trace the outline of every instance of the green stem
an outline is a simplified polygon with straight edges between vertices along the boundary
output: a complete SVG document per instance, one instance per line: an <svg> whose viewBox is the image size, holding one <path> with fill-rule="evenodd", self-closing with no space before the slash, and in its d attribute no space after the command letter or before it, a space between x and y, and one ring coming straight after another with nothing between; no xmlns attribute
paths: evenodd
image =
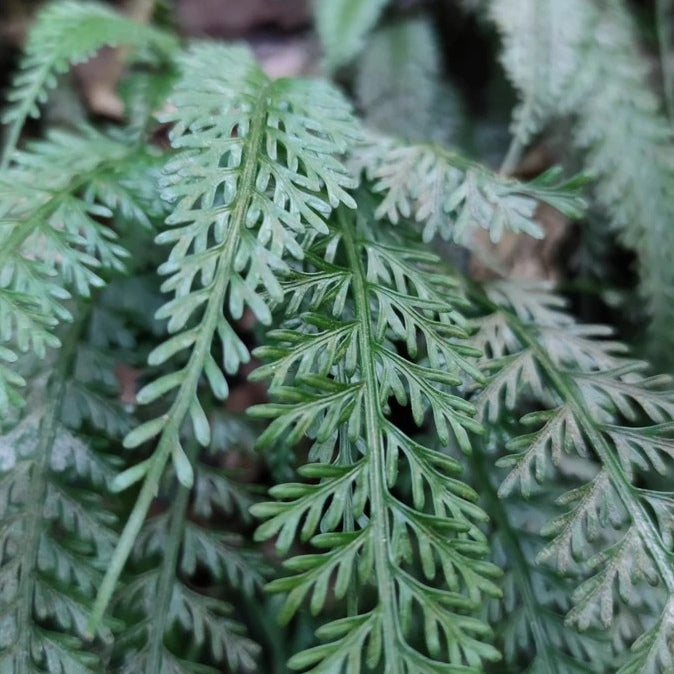
<svg viewBox="0 0 674 674"><path fill-rule="evenodd" d="M385 474L385 450L380 429L382 422L380 415L380 394L373 355L376 341L373 329L367 278L366 274L353 232L354 225L345 218L344 210L338 214L348 265L352 273L352 283L356 318L359 324L358 332L359 366L362 379L366 384L363 397L366 438L370 468L368 472L370 492L370 523L372 534L375 573L380 613L386 674L399 674L402 670L402 663L398 656L399 624L396 595L393 580L393 565L390 553L390 531L389 514L386 500L388 493Z"/></svg>
<svg viewBox="0 0 674 674"><path fill-rule="evenodd" d="M47 495L48 479L52 450L60 422L68 376L72 369L78 346L80 333L85 321L81 315L78 320L71 328L66 340L66 345L61 352L56 369L50 379L50 384L47 388L47 399L49 407L39 426L39 440L34 453L34 464L31 473L30 500L27 507L28 531L22 540L23 556L18 591L19 603L17 614L17 632L20 637L16 647L18 654L18 674L27 674L35 670L32 661L31 637L33 633L33 608L40 539L45 527L44 508Z"/></svg>
<svg viewBox="0 0 674 674"><path fill-rule="evenodd" d="M148 631L149 637L149 649L148 668L145 674L162 674L162 651L164 647L164 638L167 630L172 592L177 576L177 562L183 538L183 534L191 490L179 484L178 491L171 509L169 530L166 546L163 552L160 576L157 591L157 602L155 606L154 618ZM191 463L197 458L199 448L196 442L192 442L187 452L188 457Z"/></svg>
<svg viewBox="0 0 674 674"><path fill-rule="evenodd" d="M348 424L343 424L339 431L339 449L337 461L338 465L352 466L354 461L352 449L352 445L348 437ZM346 595L346 608L348 616L354 616L358 614L358 596L359 592L357 575L355 572L352 577L356 580L349 585ZM352 493L350 492L346 495L347 504L344 510L343 522L342 525L345 532L355 532L355 522L353 514L352 499ZM349 384L343 363L338 364L338 373L337 380L345 384Z"/></svg>
<svg viewBox="0 0 674 674"><path fill-rule="evenodd" d="M186 367L186 375L170 408L165 417L166 423L137 500L125 526L98 593L87 628L90 633L99 623L110 601L124 566L158 489L159 483L165 467L178 440L181 427L196 394L205 359L210 352L213 339L223 307L240 239L246 228L246 216L255 187L257 161L263 146L266 121L266 101L267 91L265 87L259 94L251 121L250 132L244 150L244 162L239 185L240 193L233 210L230 228L221 244L218 265L198 336Z"/></svg>

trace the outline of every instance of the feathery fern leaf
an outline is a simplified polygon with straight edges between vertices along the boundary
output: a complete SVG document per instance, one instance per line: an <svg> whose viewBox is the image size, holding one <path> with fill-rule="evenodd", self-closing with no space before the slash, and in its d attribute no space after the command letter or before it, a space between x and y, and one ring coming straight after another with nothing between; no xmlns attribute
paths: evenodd
<svg viewBox="0 0 674 674"><path fill-rule="evenodd" d="M2 120L8 127L0 168L6 168L13 159L13 155L22 128L27 118L39 116L39 105L46 100L48 90L56 85L56 76L66 71L71 65L87 60L104 46L129 45L141 50L148 48L166 57L171 55L177 48L177 40L172 36L154 28L137 23L101 4L90 2L76 2L72 0L58 0L47 5L40 13L29 34L23 59L8 97L10 104L3 113Z"/></svg>
<svg viewBox="0 0 674 674"><path fill-rule="evenodd" d="M578 191L585 178L579 177L558 185L559 171L552 169L527 184L496 175L483 167L437 145L425 144L408 144L380 135L368 134L365 141L356 151L353 160L355 168L364 169L367 177L374 183L373 190L384 195L375 213L377 218L386 217L395 223L401 218L411 217L423 225L423 239L429 242L437 233L445 239L469 245L475 226L489 231L492 241L499 241L504 231L522 232L538 238L542 237L542 232L534 217L538 202L542 201L551 205L570 217L579 217L585 204Z"/></svg>
<svg viewBox="0 0 674 674"><path fill-rule="evenodd" d="M588 2L577 0L561 3L550 0L531 2L527 0L489 0L488 7L492 18L502 35L503 49L501 60L506 71L520 95L521 101L513 114L512 132L514 139L509 155L504 161L504 173L513 171L518 154L551 118L571 109L575 101L569 101L569 92L580 69L584 66L583 49L593 26L593 12Z"/></svg>
<svg viewBox="0 0 674 674"><path fill-rule="evenodd" d="M288 666L315 674L348 670L355 673L374 669L394 673L481 672L481 661L497 659L499 654L488 644L489 628L473 615L482 597L500 594L493 578L497 570L483 559L487 551L486 539L477 525L485 516L475 504L476 493L454 477L461 469L456 461L417 442L391 419L392 400L407 409L418 426L430 415L441 441L456 440L464 452L471 452L468 432L481 430L472 418L472 406L450 391L466 377L480 376L469 358L475 354L462 342L465 326L451 279L433 272L436 257L391 231L389 223L379 226L362 206L356 217L339 210L329 236L316 245L307 258L311 269L292 276L284 287L292 305L307 309L284 329L271 332L272 346L260 348L259 355L272 361L258 370L255 377L270 377L273 402L253 408L256 416L274 419L259 443L294 443L307 435L315 440L309 462L299 473L313 482L281 484L270 491L279 500L254 506L253 513L268 520L256 532L259 540L276 536L277 547L285 553L297 535L319 550L285 562L292 575L271 582L269 590L288 593L280 618L288 620L308 596L312 614L323 610L332 581L337 600L348 596L354 610L317 630L326 643L293 656ZM399 497L400 473L408 473L412 486L411 503Z"/></svg>
<svg viewBox="0 0 674 674"><path fill-rule="evenodd" d="M563 572L582 560L589 575L575 592L567 621L583 629L593 625L608 629L623 604L637 607L652 595L643 589L657 583L661 587L654 609L659 616L657 624L636 642L634 652L620 672L666 671L671 658L672 625L670 608L674 591L674 568L668 542L671 538L672 496L637 485L638 477L651 471L663 472L674 455L672 435L674 402L670 394L661 390L667 378L640 375L645 365L623 356L624 348L614 341L597 339L608 335L606 328L578 325L562 311L560 299L533 288L523 288L497 283L487 290L495 313L486 322L499 321L501 337L495 344L493 324L476 339L487 354L499 354L487 366L494 374L474 402L492 419L504 405L511 409L522 389L535 394L545 391L541 401L548 410L527 415L522 421L535 429L509 442L511 454L499 462L511 470L498 491L503 498L517 489L525 494L546 477L546 466L560 463L565 454L596 457L597 467L593 475L558 500L567 510L542 530L553 539L539 555L540 560L554 563ZM512 367L514 360L527 358L530 367Z"/></svg>
<svg viewBox="0 0 674 674"><path fill-rule="evenodd" d="M16 352L32 352L43 358L47 348L60 345L53 329L59 322L71 320L71 315L64 303L71 293L88 298L92 287L102 287L104 273L121 270L128 253L118 242L118 235L109 225L113 214L142 223L148 223L145 206L134 192L147 184L147 180L130 183L128 174L144 165L143 150L103 135L89 128L82 128L79 133L52 132L46 140L30 143L28 150L17 153L12 168L0 174L0 316L1 358L11 363L16 360ZM16 388L24 383L21 377L9 367L1 366L0 371L0 415L5 415L11 405L22 404Z"/></svg>
<svg viewBox="0 0 674 674"><path fill-rule="evenodd" d="M308 231L327 232L324 219L337 204L356 205L345 190L355 183L337 158L355 139L358 128L345 101L331 86L318 82L284 79L272 81L259 69L248 50L203 44L193 47L182 59L182 75L171 97L175 111L163 119L174 124L170 136L173 147L180 151L166 163L162 197L174 206L167 223L173 227L157 235L158 244L173 243L173 249L159 271L168 276L161 289L176 295L157 312L157 318L168 319L169 338L149 355L150 365L159 365L187 349L190 355L184 366L150 383L138 393L138 401L144 405L176 391L166 413L139 426L126 437L125 445L131 449L159 435L158 445L152 457L121 474L115 482L118 490L144 478L143 487L103 584L92 623L99 621L151 502L168 459L172 459L179 481L188 488L193 481L192 469L180 442L180 431L188 416L199 444L208 445L211 430L196 390L203 374L217 399L227 398L228 386L223 370L232 376L250 356L228 319L240 320L246 308L263 324L271 322L270 301L283 297L277 275L287 267L283 257L303 257L298 239ZM216 334L222 345L223 363L219 365L210 351Z"/></svg>
<svg viewBox="0 0 674 674"><path fill-rule="evenodd" d="M125 432L128 422L110 399L106 400L105 414L100 413L99 402L104 393L110 394L111 377L104 362L94 356L95 344L78 343L86 323L86 316L79 316L65 338L64 348L56 353L58 360L43 392L33 391L33 410L0 438L1 475L0 480L0 512L2 523L0 534L0 610L2 614L2 642L0 646L0 671L27 674L42 672L100 672L102 665L98 656L84 647L82 641L92 601L109 557L116 545L115 516L109 512L104 501L107 486L115 475L115 461L93 451L85 437L77 432L83 421L98 431L99 438L109 431ZM103 624L97 634L108 641L111 637L109 626Z"/></svg>
<svg viewBox="0 0 674 674"><path fill-rule="evenodd" d="M140 573L121 589L118 611L121 617L131 617L133 623L118 638L119 672L157 674L200 671L198 662L206 661L214 665L226 663L228 672L254 671L259 647L245 635L245 628L232 616L234 606L209 592L200 592L196 589L205 585L204 570L213 583L224 584L251 595L261 586L261 561L243 548L237 536L203 526L216 511L219 518L235 514L249 519L248 509L252 502L250 495L227 474L203 462L195 461L198 444L193 439L187 442L195 469L194 499L190 504L190 490L179 484L174 494L173 484L166 494L167 510L146 522L136 542L132 558ZM241 421L218 416L213 422L214 432L210 449L211 459L219 452L236 449L231 443L241 439ZM193 642L195 657L184 657L186 640Z"/></svg>
<svg viewBox="0 0 674 674"><path fill-rule="evenodd" d="M526 674L579 674L583 672L607 673L616 670L613 648L608 634L598 629L581 632L565 622L565 614L570 609L571 597L580 575L580 569L575 567L564 576L546 566L537 564L535 560L543 545L540 535L541 528L554 513L553 497L561 495L562 490L548 482L542 487L537 484L531 488L526 501L514 496L499 498L495 484L498 474L491 469L497 450L507 437L507 433L494 431L488 445L474 448L471 464L473 482L493 523L490 539L493 561L505 571L502 583L503 598L491 600L485 607L485 617L489 623L496 626L497 645L501 646L507 671L520 672L526 662ZM578 460L571 467L576 474L594 474L594 469L590 462Z"/></svg>
<svg viewBox="0 0 674 674"><path fill-rule="evenodd" d="M668 121L660 111L656 97L647 85L649 66L639 52L634 26L624 3L573 2L571 9L564 4L562 17L556 18L561 6L552 0L531 4L526 12L512 12L512 2L493 2L493 15L505 36L504 64L523 97L522 112L516 112L516 127L531 126L532 109L540 123L563 114L575 116L574 139L579 148L585 151L587 171L596 177L595 191L598 202L607 212L623 243L637 254L642 291L652 321L653 351L660 360L671 363L671 326L674 321L674 257L674 192L672 188L674 176L674 136ZM529 30L531 19L543 24L543 30ZM560 58L541 58L541 53L552 54L552 49Z"/></svg>

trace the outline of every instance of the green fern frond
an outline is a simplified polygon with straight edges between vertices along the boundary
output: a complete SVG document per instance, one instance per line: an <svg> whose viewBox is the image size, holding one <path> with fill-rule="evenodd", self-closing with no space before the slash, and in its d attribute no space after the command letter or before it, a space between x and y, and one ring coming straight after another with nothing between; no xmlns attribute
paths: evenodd
<svg viewBox="0 0 674 674"><path fill-rule="evenodd" d="M353 165L358 170L364 170L367 178L373 182L373 191L384 196L375 213L378 218L386 217L394 223L403 218L412 218L423 226L423 239L428 242L437 234L447 240L469 245L475 228L482 228L488 231L493 241L499 241L504 231L528 234L540 239L543 234L534 217L539 201L546 202L570 217L578 218L586 205L578 190L585 180L583 176L558 184L559 172L553 168L527 184L494 174L484 167L438 145L426 144L406 144L388 137L368 133L365 142L354 152Z"/></svg>
<svg viewBox="0 0 674 674"><path fill-rule="evenodd" d="M0 168L5 169L14 158L14 153L23 125L28 117L38 117L40 113L38 106L46 101L48 90L56 85L57 77L74 64L85 61L105 46L129 45L139 50L153 50L165 57L171 56L177 49L177 40L172 36L157 29L137 23L101 4L90 2L76 2L72 0L58 0L47 5L39 14L29 34L24 56L8 97L10 104L3 113L2 122L7 125L7 132Z"/></svg>
<svg viewBox="0 0 674 674"><path fill-rule="evenodd" d="M206 446L210 440L210 426L196 391L203 374L216 398L226 399L229 388L223 371L232 376L249 358L248 350L229 322L241 318L246 308L264 325L271 321L270 301L283 297L277 275L287 267L283 257L301 258L303 254L298 238L310 231L326 232L325 217L339 204L356 205L345 189L355 184L337 157L353 142L359 131L346 102L329 84L287 79L272 81L259 69L248 50L203 44L190 49L182 60L182 75L171 97L175 112L163 119L172 123L171 144L180 151L166 163L162 197L173 206L168 229L157 236L156 243L174 245L160 272L168 276L161 289L176 295L157 312L157 318L168 319L169 338L149 355L149 364L158 366L187 349L190 355L184 366L148 384L137 395L143 405L175 392L166 413L139 426L126 437L125 445L131 449L159 435L159 443L152 457L117 477L118 490L144 478L144 484L101 591L92 623L99 620L152 499L167 462L171 458L180 483L191 487L193 471L180 442L180 431L186 418L190 419L197 441ZM218 364L210 351L216 335L223 347L223 364Z"/></svg>
<svg viewBox="0 0 674 674"><path fill-rule="evenodd" d="M649 65L639 51L635 27L624 3L573 2L572 7L562 6L552 0L530 4L526 12L513 12L510 2L492 2L494 18L505 35L504 64L523 97L522 112L516 115L516 126L531 126L530 109L533 104L540 123L564 115L573 115L575 119L573 134L576 145L584 151L587 170L596 178L595 191L597 200L610 216L612 224L624 244L637 254L642 294L652 321L653 351L659 359L670 362L672 341L670 337L674 311L672 251L674 247L674 194L671 187L674 174L671 158L674 151L674 135L655 95L648 86ZM531 21L542 23L543 30L531 30Z"/></svg>
<svg viewBox="0 0 674 674"><path fill-rule="evenodd" d="M100 659L83 641L91 605L108 559L116 546L115 517L106 507L104 491L115 475L115 461L93 451L89 442L78 430L85 419L90 428L99 429L99 442L111 425L108 415L92 414L84 392L93 386L110 394L110 373L101 378L97 374L103 367L100 361L92 368L92 354L77 343L85 329L86 318L80 315L65 338L53 371L42 394L34 391L31 399L33 411L0 438L2 469L0 476L0 585L3 589L0 598L3 637L0 646L0 670L20 674L43 672L100 672L102 665ZM107 641L111 640L110 626L102 625L96 635ZM119 410L113 430L128 428ZM70 400L73 385L80 389L76 400Z"/></svg>
<svg viewBox="0 0 674 674"><path fill-rule="evenodd" d="M331 71L349 63L364 47L367 35L373 29L382 13L390 0L313 0L316 29L321 40L325 54L325 66Z"/></svg>
<svg viewBox="0 0 674 674"><path fill-rule="evenodd" d="M248 637L242 624L235 618L233 606L212 592L208 585L225 585L252 597L261 585L263 566L258 556L243 548L239 537L213 528L206 528L194 518L217 515L218 519L235 515L248 518L248 509L253 502L249 494L226 473L194 459L198 446L192 439L190 460L195 464L195 499L190 503L190 490L180 485L166 493L168 506L165 512L148 520L137 538L132 558L140 573L121 589L117 613L132 623L118 636L119 672L152 674L201 671L199 663L225 664L230 672L255 671L259 646ZM220 452L235 449L246 429L235 419L219 416L213 422L215 436L210 448L211 460ZM187 651L195 654L187 659L183 654ZM185 649L186 640L190 641L192 649Z"/></svg>
<svg viewBox="0 0 674 674"><path fill-rule="evenodd" d="M492 561L505 571L502 582L503 598L491 600L486 606L484 615L488 623L495 626L497 645L503 650L504 662L497 671L517 672L525 671L529 674L579 674L583 672L608 673L616 670L614 648L609 635L600 629L593 629L582 632L565 622L565 615L571 607L571 597L581 575L581 568L577 564L564 575L546 566L535 563L543 545L539 531L555 514L554 500L564 491L547 479L542 487L537 483L529 486L526 501L516 495L501 497L497 494L498 474L491 467L509 438L504 418L500 423L490 435L488 444L474 448L471 464L472 482L481 495L482 502L493 524L490 534ZM578 459L571 461L565 456L564 462L569 463L568 472L575 476L595 474L591 461ZM539 470L538 476L542 481L544 472Z"/></svg>
<svg viewBox="0 0 674 674"><path fill-rule="evenodd" d="M561 4L552 0L533 2L526 0L490 0L487 4L492 19L502 35L503 45L501 60L508 76L519 93L520 103L514 112L511 130L514 140L510 153L504 161L504 173L512 172L519 153L551 119L573 109L574 101L569 99L569 91L573 87L579 71L584 65L583 52L594 22L594 13L590 3L580 0L572 0Z"/></svg>
<svg viewBox="0 0 674 674"><path fill-rule="evenodd" d="M144 204L138 202L134 190L144 190L148 179L131 182L125 174L133 164L135 173L148 162L143 161L144 151L85 127L77 133L52 132L46 140L31 143L26 151L16 152L14 166L0 174L0 315L2 347L0 357L11 363L16 360L16 352L32 352L39 357L45 357L47 347L56 347L60 344L52 329L60 322L72 319L64 302L73 294L88 298L91 288L101 288L105 274L123 269L128 253L118 242L118 235L110 225L116 210L120 217L149 225ZM10 406L22 403L16 388L24 383L21 377L8 367L0 369L0 415L6 414Z"/></svg>
<svg viewBox="0 0 674 674"><path fill-rule="evenodd" d="M482 661L499 658L488 642L490 629L474 615L482 597L500 594L492 579L498 571L483 559L487 551L486 539L478 526L485 516L475 504L476 493L456 478L460 464L412 439L390 416L393 400L408 411L417 426L432 416L436 432L443 442L456 441L465 452L471 452L468 432L481 430L472 418L472 406L451 391L466 377L480 376L471 361L474 352L463 343L465 322L456 308L461 305L451 279L432 271L437 258L384 225L370 222L364 199L358 216L338 211L329 237L316 245L308 257L309 269L290 278L285 289L295 299L303 289L306 312L270 336L272 346L260 348L259 356L272 360L254 375L271 378L273 402L254 408L254 415L273 419L260 440L261 445L293 443L307 435L315 440L309 463L298 471L311 482L282 484L270 490L276 501L253 506L253 514L267 519L256 532L257 539L276 537L276 546L285 553L296 538L310 542L317 552L291 558L285 564L292 575L271 582L269 590L288 594L279 618L286 622L308 597L312 614L324 611L329 590L349 604L348 615L322 626L316 634L327 643L293 655L288 666L315 674L335 671L366 672L374 669L394 673L481 672ZM412 485L410 499L400 497L402 473Z"/></svg>
<svg viewBox="0 0 674 674"><path fill-rule="evenodd" d="M596 338L608 335L604 328L578 325L560 309L561 300L531 288L519 288L506 284L497 284L487 289L495 312L487 321L500 321L500 332L508 336L497 344L492 343L493 327L477 339L488 355L494 348L501 357L488 365L496 371L475 402L479 409L491 410L492 416L504 407L512 408L523 390L540 397L547 410L525 416L522 422L535 429L509 442L511 454L498 463L511 470L498 491L503 498L517 489L526 495L536 482L542 482L553 465L559 466L566 454L596 457L597 469L578 486L558 500L567 510L542 530L553 539L539 555L539 560L552 562L564 572L579 561L585 565L586 579L575 591L567 621L583 629L593 625L608 629L623 605L638 607L649 595L643 583L660 584L660 596L656 603L657 625L641 638L621 672L666 671L671 659L672 624L669 609L674 591L674 567L668 545L671 535L671 496L635 484L638 478L650 471L663 472L674 454L674 442L671 434L674 403L670 394L661 390L667 378L642 376L644 364L625 357L621 344ZM532 363L527 370L509 367L524 354Z"/></svg>

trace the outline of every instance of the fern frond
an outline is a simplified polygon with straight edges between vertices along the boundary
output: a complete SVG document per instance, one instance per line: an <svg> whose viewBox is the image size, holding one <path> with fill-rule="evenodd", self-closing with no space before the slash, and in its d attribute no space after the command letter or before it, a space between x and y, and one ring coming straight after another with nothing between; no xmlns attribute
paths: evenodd
<svg viewBox="0 0 674 674"><path fill-rule="evenodd" d="M580 69L584 65L583 52L594 22L594 13L589 2L574 0L561 4L552 0L531 3L526 0L489 0L488 6L491 17L502 35L503 47L501 60L507 74L518 91L520 102L514 112L511 130L514 140L509 156L504 161L504 173L514 170L515 157L552 118L573 109L574 101L569 101L569 92Z"/></svg>
<svg viewBox="0 0 674 674"><path fill-rule="evenodd" d="M376 218L386 217L394 223L403 218L412 218L422 225L424 241L429 241L437 234L447 240L469 245L475 228L482 228L488 231L493 241L499 241L504 231L528 234L537 238L542 238L542 232L534 217L539 200L548 203L570 217L579 217L584 207L584 202L578 191L585 179L579 178L558 184L559 172L552 169L527 184L499 176L453 152L433 144L406 144L388 137L368 133L366 140L357 150L353 160L355 168L364 170L376 193L380 193L384 196L376 211Z"/></svg>
<svg viewBox="0 0 674 674"><path fill-rule="evenodd" d="M657 357L669 363L671 352L671 327L674 317L672 250L674 246L674 195L672 191L674 139L671 128L648 84L649 65L639 51L635 27L624 3L575 2L562 8L553 0L531 4L525 13L512 12L512 2L492 2L494 17L506 36L504 61L510 76L523 94L522 110L531 108L529 101L541 101L536 115L543 122L562 114L575 116L573 133L576 145L584 151L587 170L596 178L595 193L600 206L606 210L623 243L637 254L642 293L651 318L652 348ZM539 17L543 30L530 30L531 17ZM553 54L562 53L558 59L541 58L541 53ZM524 28L519 20L528 17Z"/></svg>
<svg viewBox="0 0 674 674"><path fill-rule="evenodd" d="M312 482L281 484L270 490L276 501L253 506L253 513L268 520L257 529L257 539L276 537L277 547L285 553L297 536L318 550L286 561L291 575L271 582L269 590L288 594L279 617L287 621L307 597L313 614L324 611L329 590L339 600L348 597L352 610L344 617L322 626L316 634L327 643L292 656L289 667L313 673L380 670L393 673L479 672L482 661L498 659L498 653L488 644L489 628L473 615L482 597L500 594L492 578L498 571L484 560L487 541L477 525L485 516L474 502L477 494L455 477L461 467L456 461L417 442L390 415L393 400L406 409L418 426L431 416L437 433L444 442L456 441L465 452L471 451L468 432L481 430L472 418L472 406L450 391L466 377L480 376L471 362L474 352L463 344L465 322L456 308L461 304L450 279L432 271L437 258L385 226L370 221L365 199L357 216L339 210L328 238L311 250L310 268L287 282L288 294L297 293L299 283L311 278L316 294L306 293L307 304L323 318L317 321L314 313L301 314L284 329L270 333L273 346L260 348L259 356L275 359L260 368L254 377L271 377L274 402L254 408L254 415L273 419L259 441L264 446L298 441L304 434L315 440L309 463L298 471ZM408 499L400 495L402 474L408 478L412 492Z"/></svg>
<svg viewBox="0 0 674 674"><path fill-rule="evenodd" d="M284 79L271 82L244 48L197 45L182 58L182 75L171 98L175 111L163 120L174 124L170 134L172 146L180 151L166 163L162 197L174 206L167 222L173 226L157 236L158 244L173 243L173 249L159 271L168 276L161 289L176 295L157 312L157 318L168 319L169 338L149 355L150 365L160 365L186 349L190 355L184 366L145 386L138 394L138 402L148 404L172 392L173 398L166 413L141 425L126 437L125 445L131 449L159 435L158 445L152 457L118 476L116 486L121 489L142 478L145 482L101 590L92 623L99 621L147 511L168 460L172 459L179 481L189 488L194 475L180 442L180 429L188 416L199 444L208 445L211 430L196 390L203 374L216 398L227 398L229 388L223 371L232 376L249 358L248 350L231 325L248 308L263 325L271 321L270 301L283 297L277 275L287 267L283 257L302 258L302 248L297 239L310 231L327 232L324 219L337 204L356 205L345 190L355 183L337 158L352 142L359 130L344 99L329 85L318 82ZM210 351L216 335L222 345L223 363L219 365Z"/></svg>
<svg viewBox="0 0 674 674"><path fill-rule="evenodd" d="M660 614L657 627L636 643L667 644L672 638L668 609L674 589L674 567L667 542L669 535L670 502L660 493L634 483L650 471L663 471L674 453L671 431L674 402L670 394L662 391L663 378L642 376L643 364L623 356L624 349L613 341L592 340L607 333L602 328L577 326L560 308L560 299L506 284L496 284L487 291L503 324L502 330L509 332L510 355L528 351L541 381L535 387L549 391L542 401L549 411L531 414L522 420L537 429L510 442L511 454L499 463L511 469L499 492L503 497L518 489L526 493L535 482L541 482L547 473L542 467L550 462L559 465L565 454L596 457L598 467L595 473L559 500L567 511L547 525L542 532L554 538L538 557L553 562L563 571L579 561L586 563L589 577L576 589L567 621L584 629L591 625L609 628L622 606L637 607L650 595L644 589L644 581L661 587L654 611ZM666 648L638 648L621 671L641 672L656 671L672 656ZM503 385L496 374L476 399L476 406L513 407L516 395L501 397ZM518 370L510 370L510 390L533 392Z"/></svg>
<svg viewBox="0 0 674 674"><path fill-rule="evenodd" d="M83 419L102 435L111 424L97 414L88 415L89 407L82 404L83 391L95 384L110 394L109 375L102 379L96 376L101 367L91 368L91 354L84 354L78 343L84 329L86 318L80 315L68 334L43 394L34 391L32 398L33 411L0 438L2 473L0 477L0 515L3 525L0 531L0 610L2 614L3 636L0 646L0 670L10 672L99 672L102 666L101 659L82 642L92 602L107 561L116 544L115 517L105 506L105 489L115 475L115 461L94 452L84 436L77 432ZM102 625L96 635L106 640L111 638L109 625ZM79 400L69 400L73 384L81 387ZM114 430L127 426L118 411ZM72 410L77 410L74 426Z"/></svg>
<svg viewBox="0 0 674 674"><path fill-rule="evenodd" d="M259 646L245 634L245 628L234 616L234 607L212 592L208 585L226 585L252 597L262 583L261 560L241 546L240 537L212 528L205 528L194 519L216 511L219 519L237 514L246 518L253 499L230 476L194 459L199 446L192 440L190 460L195 463L195 500L190 504L190 489L177 485L177 493L167 493L169 505L165 512L148 520L138 536L132 558L140 573L121 589L117 613L132 624L118 636L119 672L157 674L200 671L200 666L225 664L230 672L255 670ZM241 424L230 418L217 418L213 424L218 436L211 445L211 454L234 449L239 440L232 427L241 430ZM192 649L184 648L188 640Z"/></svg>
<svg viewBox="0 0 674 674"><path fill-rule="evenodd" d="M76 2L72 0L57 0L47 5L39 14L29 34L24 56L8 96L10 104L3 113L2 122L7 125L7 135L0 165L0 169L5 169L14 158L14 153L23 125L28 117L38 117L40 113L38 105L46 101L48 90L56 85L57 77L74 64L87 60L104 46L128 45L140 50L151 49L167 58L177 50L177 40L172 36L157 29L137 23L101 4L93 2Z"/></svg>
<svg viewBox="0 0 674 674"><path fill-rule="evenodd" d="M349 63L364 47L367 35L374 27L390 0L313 0L316 28L325 52L325 66L331 71Z"/></svg>
<svg viewBox="0 0 674 674"><path fill-rule="evenodd" d="M139 164L135 171L147 163L142 160L144 151L85 127L77 133L51 132L46 140L30 144L27 150L16 153L12 168L0 174L0 314L2 348L1 356L10 363L16 359L16 352L32 352L44 358L47 347L57 347L59 342L52 329L60 322L72 319L64 302L71 293L88 298L91 288L102 287L105 274L123 269L128 253L118 242L118 234L109 226L115 213L141 223L149 222L143 204L138 204L134 189L143 190L148 178L130 184L125 174L130 165ZM23 385L22 379L10 370L0 368L0 414L6 414L10 405L20 404L21 400L14 387Z"/></svg>

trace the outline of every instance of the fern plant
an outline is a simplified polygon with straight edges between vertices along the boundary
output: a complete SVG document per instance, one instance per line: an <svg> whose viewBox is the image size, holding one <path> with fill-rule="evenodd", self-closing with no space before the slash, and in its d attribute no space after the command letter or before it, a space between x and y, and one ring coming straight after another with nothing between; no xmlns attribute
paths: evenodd
<svg viewBox="0 0 674 674"><path fill-rule="evenodd" d="M471 40L502 41L501 62L516 91L503 97L504 81L481 84L502 115L519 96L500 172L472 153L499 114L483 117L445 66L452 31L434 21L447 7L366 0L316 0L313 5L327 78L269 77L246 46L178 39L166 27L166 7L141 25L103 4L56 0L37 14L5 106L0 186L0 672L10 674L252 672L323 674L674 673L674 531L673 522L674 402L668 383L612 335L631 320L626 302L614 328L583 321L567 310L568 300L538 280L511 280L503 247L517 241L534 256L551 223L585 219L576 236L584 246L606 216L619 239L604 235L605 258L626 247L635 256L644 306L631 325L636 350L644 350L643 315L649 315L650 350L665 367L671 339L670 121L659 111L658 92L646 86L646 60L635 46L641 27L623 2L467 2L455 10ZM28 117L39 117L57 78L104 46L118 46L125 120L24 127ZM666 12L658 6L664 101L669 96ZM522 160L528 146L550 148L560 166ZM574 145L561 148L551 140L564 123ZM559 275L575 283L572 266L561 263Z"/></svg>

